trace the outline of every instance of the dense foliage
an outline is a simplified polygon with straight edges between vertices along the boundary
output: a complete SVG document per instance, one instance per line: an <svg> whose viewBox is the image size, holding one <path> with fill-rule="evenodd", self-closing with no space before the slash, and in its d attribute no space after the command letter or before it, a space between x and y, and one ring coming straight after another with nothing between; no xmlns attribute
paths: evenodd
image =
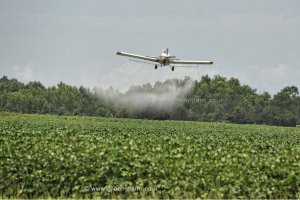
<svg viewBox="0 0 300 200"><path fill-rule="evenodd" d="M2 111L26 113L47 114L68 115L80 115L103 116L111 116L109 109L104 106L89 89L82 87L78 88L70 86L61 82L57 86L46 88L39 82L30 82L27 84L20 83L15 79L9 79L5 76L0 79L0 112Z"/></svg>
<svg viewBox="0 0 300 200"><path fill-rule="evenodd" d="M27 84L20 83L15 79L9 79L4 76L0 81L0 111L11 112L46 114L69 115L110 116L126 118L165 119L204 121L215 121L230 122L244 124L265 124L281 126L295 126L300 123L300 98L298 88L294 86L287 86L273 96L266 92L259 94L249 86L240 84L239 80L234 78L228 79L218 76L211 78L207 76L203 76L200 81L193 81L193 86L191 91L181 98L192 101L183 101L169 102L173 105L169 107L167 103L160 106L144 105L143 109L137 109L130 104L115 100L107 101L107 96L113 96L119 99L124 99L132 94L138 94L135 98L140 98L142 95L164 93L164 88L171 85L177 88L185 87L186 83L192 80L188 78L181 80L174 79L163 82L158 82L153 85L149 84L131 87L126 93L120 93L111 88L100 95L98 89L91 90L83 87L79 88L60 83L56 86L46 88L39 82L30 82Z"/></svg>
<svg viewBox="0 0 300 200"><path fill-rule="evenodd" d="M108 118L35 115L7 114L3 113L0 118L0 191L3 198L91 198L95 197L108 198L173 198L218 198L295 199L300 198L300 128L277 127L257 125L237 125L221 123L140 120ZM103 189L112 188L131 188L152 188L152 190L129 191L124 189L117 191Z"/></svg>

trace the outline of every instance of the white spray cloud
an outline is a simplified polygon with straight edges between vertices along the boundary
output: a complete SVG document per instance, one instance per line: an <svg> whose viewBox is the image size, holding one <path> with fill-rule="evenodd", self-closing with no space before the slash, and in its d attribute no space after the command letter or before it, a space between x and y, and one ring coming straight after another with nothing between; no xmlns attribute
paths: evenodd
<svg viewBox="0 0 300 200"><path fill-rule="evenodd" d="M187 95L191 93L191 92L194 87L194 80L186 78L185 80L180 83L174 79L163 82L165 83L158 82L153 86L149 83L142 86L132 86L126 93L122 93L117 90L111 89L113 88L107 89L97 88L96 93L99 99L103 101L107 104L112 105L115 107L124 108L131 110L138 111L142 111L150 108L156 111L168 111L178 102L186 98Z"/></svg>

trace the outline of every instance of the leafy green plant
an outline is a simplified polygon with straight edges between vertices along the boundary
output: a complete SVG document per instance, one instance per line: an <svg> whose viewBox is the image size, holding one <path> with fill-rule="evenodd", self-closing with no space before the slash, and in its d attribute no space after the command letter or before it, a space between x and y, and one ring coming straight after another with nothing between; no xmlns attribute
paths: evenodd
<svg viewBox="0 0 300 200"><path fill-rule="evenodd" d="M41 115L2 114L0 118L0 190L2 198L123 198L294 198L299 198L300 190L300 133L299 128L291 128L251 125L237 125L221 123L205 123L193 122L140 120L88 117L72 117Z"/></svg>

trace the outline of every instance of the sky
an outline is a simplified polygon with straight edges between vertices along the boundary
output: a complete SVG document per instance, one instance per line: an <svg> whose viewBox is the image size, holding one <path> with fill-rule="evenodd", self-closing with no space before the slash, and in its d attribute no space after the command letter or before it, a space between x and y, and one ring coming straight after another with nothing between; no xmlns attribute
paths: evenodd
<svg viewBox="0 0 300 200"><path fill-rule="evenodd" d="M202 76L207 74L211 76L218 75L237 78L244 84L250 85L260 93L266 91L272 94L276 93L286 86L295 85L300 89L300 0L194 0L181 1L169 0L154 0L150 1L130 0L123 1L117 0L0 0L0 77L5 75L11 78L16 78L24 83L37 80L48 86L56 85L61 81L74 86L97 87L105 88L112 86L124 91L134 84L154 83L168 79L190 77L196 80L200 80ZM198 68L176 68L173 73L170 68L166 67L155 70L154 66L131 62L127 58L114 55L118 51L122 51L152 56L158 56L163 48L169 48L170 53L182 59L201 60L214 60L214 65L204 65Z"/></svg>

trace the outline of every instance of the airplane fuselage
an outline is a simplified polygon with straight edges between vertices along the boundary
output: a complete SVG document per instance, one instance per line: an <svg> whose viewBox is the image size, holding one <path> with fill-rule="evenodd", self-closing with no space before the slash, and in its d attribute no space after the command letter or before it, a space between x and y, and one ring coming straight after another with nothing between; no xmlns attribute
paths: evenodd
<svg viewBox="0 0 300 200"><path fill-rule="evenodd" d="M159 63L164 66L169 65L170 61L170 55L168 53L164 53L164 51L159 57Z"/></svg>
<svg viewBox="0 0 300 200"><path fill-rule="evenodd" d="M159 63L164 66L169 65L169 59L168 58L164 56L160 56L159 59Z"/></svg>

